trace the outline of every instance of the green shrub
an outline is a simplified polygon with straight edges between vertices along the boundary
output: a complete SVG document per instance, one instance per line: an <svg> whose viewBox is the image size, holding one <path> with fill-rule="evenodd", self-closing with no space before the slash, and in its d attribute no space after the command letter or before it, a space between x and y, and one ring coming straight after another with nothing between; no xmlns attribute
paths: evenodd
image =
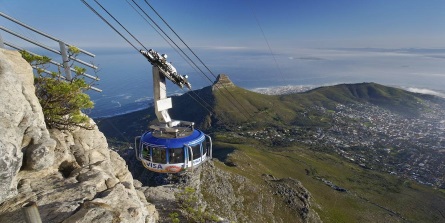
<svg viewBox="0 0 445 223"><path fill-rule="evenodd" d="M216 222L219 220L217 216L207 211L204 211L204 209L200 203L198 198L195 193L195 189L190 187L185 187L184 190L175 194L176 200L183 213L185 218L190 222L198 222L202 223L207 222Z"/></svg>
<svg viewBox="0 0 445 223"><path fill-rule="evenodd" d="M94 107L94 103L90 100L89 96L83 92L91 86L82 78L82 74L85 73L85 68L74 66L75 74L71 80L64 80L59 67L58 72L52 72L52 74L45 73L44 70L48 66L51 59L45 56L39 56L31 54L25 51L21 51L22 57L36 69L37 73L34 82L36 90L36 94L42 107L46 125L48 128L67 129L71 129L77 126L84 128L91 129L92 127L89 122L89 118L80 111L83 109L90 109ZM71 57L75 57L80 51L74 47L69 47L68 51Z"/></svg>
<svg viewBox="0 0 445 223"><path fill-rule="evenodd" d="M178 223L180 222L179 218L179 214L175 212L173 212L169 214L170 219L172 223Z"/></svg>

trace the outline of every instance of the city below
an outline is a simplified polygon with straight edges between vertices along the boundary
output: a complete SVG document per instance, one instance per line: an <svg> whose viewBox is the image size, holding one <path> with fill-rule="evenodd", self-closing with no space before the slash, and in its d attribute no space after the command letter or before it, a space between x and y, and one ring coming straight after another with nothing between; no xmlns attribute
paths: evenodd
<svg viewBox="0 0 445 223"><path fill-rule="evenodd" d="M443 105L426 101L419 115L403 115L369 103L359 103L347 105L339 104L332 110L317 106L307 109L303 116L310 116L314 119L318 118L323 119L329 125L314 127L302 126L285 127L281 128L268 127L258 131L249 131L239 134L245 137L254 138L275 145L289 145L293 143L301 143L313 149L328 151L333 151L349 161L357 164L364 168L377 170L412 179L420 183L440 188L445 188L445 180L444 176L445 168L445 110Z"/></svg>

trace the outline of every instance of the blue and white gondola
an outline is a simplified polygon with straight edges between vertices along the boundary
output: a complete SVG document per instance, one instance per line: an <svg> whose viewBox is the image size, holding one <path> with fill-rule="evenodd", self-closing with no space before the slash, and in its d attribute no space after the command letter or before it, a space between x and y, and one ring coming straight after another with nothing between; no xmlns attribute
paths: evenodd
<svg viewBox="0 0 445 223"><path fill-rule="evenodd" d="M186 170L192 170L212 157L212 142L210 137L199 130L194 130L191 134L185 137L179 138L163 138L154 136L153 132L146 132L140 137L136 138L137 152L136 156L142 163L144 167L151 171L162 173L175 173Z"/></svg>

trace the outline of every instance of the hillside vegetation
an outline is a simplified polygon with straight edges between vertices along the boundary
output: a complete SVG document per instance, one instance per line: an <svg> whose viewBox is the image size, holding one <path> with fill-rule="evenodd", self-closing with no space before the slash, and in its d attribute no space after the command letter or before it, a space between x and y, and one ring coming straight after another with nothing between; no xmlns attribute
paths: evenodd
<svg viewBox="0 0 445 223"><path fill-rule="evenodd" d="M286 126L293 125L305 127L310 126L323 126L330 121L319 116L310 109L319 106L328 109L335 109L336 104L369 103L384 107L391 111L408 115L418 115L422 106L418 103L425 99L429 99L431 96L408 92L400 89L385 86L374 83L363 83L361 84L344 84L314 89L308 92L277 96L278 95L264 95L235 86L215 88L211 86L196 90L192 93L187 93L180 96L172 96L173 108L168 111L173 119L191 121L195 122L196 127L208 131L230 131L237 126L243 129L256 129L268 126ZM97 120L101 129L107 136L120 141L126 141L148 130L149 124L157 121L152 107L127 114ZM205 100L206 104L196 101L200 98Z"/></svg>
<svg viewBox="0 0 445 223"><path fill-rule="evenodd" d="M402 90L373 83L345 84L314 89L308 92L277 96L262 95L227 83L227 79L222 89L211 86L195 91L196 95L206 100L208 104L206 109L195 101L189 94L173 97L174 108L169 112L174 119L194 121L198 127L212 135L214 143L214 167L223 173L218 172L210 168L202 180L201 192L210 208L215 208L220 215L239 220L278 221L289 222L307 218L301 205L309 205L310 219L320 219L325 222L445 222L445 214L442 210L445 205L445 190L419 184L413 180L373 169L340 155L328 146L322 147L312 143L312 135L332 127L334 120L333 114L339 109L339 105L359 105L368 104L402 117L418 117L426 108L425 101L438 100L430 96L413 93ZM99 120L99 126L109 140L124 142L129 145L134 137L148 130L149 123L155 121L154 109L149 109L125 115ZM305 194L299 186L300 182L307 191L308 203L296 204L289 194ZM290 142L282 137L293 133L298 140ZM220 191L225 191L234 187L232 195L223 196ZM353 123L360 119L348 118Z"/></svg>
<svg viewBox="0 0 445 223"><path fill-rule="evenodd" d="M445 207L445 194L428 186L423 186L407 179L362 168L357 165L335 155L316 151L300 146L272 149L254 141L240 141L240 139L231 137L226 134L218 134L216 138L215 153L221 162L216 162L217 167L229 172L241 175L260 185L264 183L263 174L269 174L281 179L291 178L299 180L310 193L312 198L312 207L318 214L323 222L440 222L445 220L441 208ZM279 215L294 216L285 200L275 205L279 208ZM227 156L227 149L231 151Z"/></svg>

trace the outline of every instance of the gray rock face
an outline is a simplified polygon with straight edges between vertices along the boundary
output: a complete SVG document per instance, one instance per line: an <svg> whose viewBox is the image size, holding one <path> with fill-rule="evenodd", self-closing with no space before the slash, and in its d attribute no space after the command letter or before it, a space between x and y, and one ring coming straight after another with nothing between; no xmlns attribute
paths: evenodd
<svg viewBox="0 0 445 223"><path fill-rule="evenodd" d="M24 222L20 208L23 203L31 200L36 202L43 222L156 222L158 218L157 212L153 205L148 203L133 186L133 179L125 164L124 160L116 153L110 150L102 133L96 129L91 130L79 129L72 132L53 129L49 132L57 144L54 155L56 159L51 167L39 171L31 170L23 170L18 173L18 178L22 179L19 184L19 194L5 201L0 207L0 222Z"/></svg>
<svg viewBox="0 0 445 223"><path fill-rule="evenodd" d="M21 57L19 53L0 49L0 126L2 133L0 137L0 222L25 222L21 209L22 205L30 201L36 202L43 222L156 222L159 217L154 205L148 203L142 193L136 190L133 184L133 179L123 159L115 152L109 149L104 135L96 128L89 130L79 128L71 131L63 131L55 129L47 130L44 122L42 110L34 93L32 68Z"/></svg>
<svg viewBox="0 0 445 223"><path fill-rule="evenodd" d="M298 180L289 178L283 179L278 179L270 175L262 175L264 183L255 182L243 176L236 174L224 171L218 168L211 162L205 164L202 169L200 183L200 193L202 193L207 203L208 210L230 220L228 222L318 222L322 222L317 214L311 206L311 201L310 194ZM282 213L293 213L287 215Z"/></svg>
<svg viewBox="0 0 445 223"><path fill-rule="evenodd" d="M33 170L41 170L50 166L54 163L54 149L56 145L55 141L50 139L46 139L48 140L39 144L31 145L26 149L26 167Z"/></svg>
<svg viewBox="0 0 445 223"><path fill-rule="evenodd" d="M208 163L202 168L200 189L202 194L206 194L206 199L208 203L209 210L223 217L235 222L276 222L272 212L274 206L274 202L262 196L263 191L260 185L256 185L248 179L242 176L223 171L217 168L212 163ZM254 212L258 215L250 215L246 212ZM249 201L247 201L247 197L249 197ZM254 197L251 201L250 197Z"/></svg>
<svg viewBox="0 0 445 223"><path fill-rule="evenodd" d="M22 166L23 156L22 151L27 153L26 168L35 169L41 169L53 165L55 143L50 139L49 134L45 126L42 109L35 94L35 89L33 83L32 69L26 61L21 56L18 52L0 49L0 130L3 134L0 134L0 203L17 193L17 174Z"/></svg>
<svg viewBox="0 0 445 223"><path fill-rule="evenodd" d="M232 82L227 75L223 74L219 74L216 80L213 84L212 87L212 91L223 89L236 86Z"/></svg>
<svg viewBox="0 0 445 223"><path fill-rule="evenodd" d="M282 198L282 201L293 211L294 211L300 215L302 222L322 222L317 213L311 210L311 196L308 190L302 185L300 181L290 178L278 179L271 175L264 174L263 177L267 183L272 189L274 191L274 195L277 195Z"/></svg>

